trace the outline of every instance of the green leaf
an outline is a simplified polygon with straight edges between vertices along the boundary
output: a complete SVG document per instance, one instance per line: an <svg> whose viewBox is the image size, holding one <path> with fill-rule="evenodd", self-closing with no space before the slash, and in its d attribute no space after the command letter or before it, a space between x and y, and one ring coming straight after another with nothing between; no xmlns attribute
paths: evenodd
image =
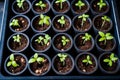
<svg viewBox="0 0 120 80"><path fill-rule="evenodd" d="M12 65L12 62L10 60L7 64L7 68L8 67Z"/></svg>
<svg viewBox="0 0 120 80"><path fill-rule="evenodd" d="M90 56L88 54L87 56L87 60L90 60Z"/></svg>
<svg viewBox="0 0 120 80"><path fill-rule="evenodd" d="M40 61L40 63L44 62L44 58L40 57L38 57L37 60L38 64Z"/></svg>
<svg viewBox="0 0 120 80"><path fill-rule="evenodd" d="M33 58L31 58L28 63L34 63L36 60Z"/></svg>
<svg viewBox="0 0 120 80"><path fill-rule="evenodd" d="M100 38L99 40L100 42L106 40L105 38Z"/></svg>
<svg viewBox="0 0 120 80"><path fill-rule="evenodd" d="M107 59L104 59L103 62L109 62L111 60Z"/></svg>
<svg viewBox="0 0 120 80"><path fill-rule="evenodd" d="M12 53L10 56L10 60L13 61L14 61L14 55Z"/></svg>
<svg viewBox="0 0 120 80"><path fill-rule="evenodd" d="M87 59L82 60L83 63L87 63L88 62Z"/></svg>
<svg viewBox="0 0 120 80"><path fill-rule="evenodd" d="M20 66L15 62L17 61L12 61L12 66L15 67Z"/></svg>
<svg viewBox="0 0 120 80"><path fill-rule="evenodd" d="M103 32L99 31L99 35L102 37L106 36L105 35Z"/></svg>
<svg viewBox="0 0 120 80"><path fill-rule="evenodd" d="M39 58L38 57L38 53L35 53L34 56L35 59Z"/></svg>
<svg viewBox="0 0 120 80"><path fill-rule="evenodd" d="M92 64L92 61L89 60L88 63L91 64Z"/></svg>
<svg viewBox="0 0 120 80"><path fill-rule="evenodd" d="M110 60L108 64L111 68L112 65L112 61Z"/></svg>
<svg viewBox="0 0 120 80"><path fill-rule="evenodd" d="M113 36L107 36L106 39L109 40L113 39Z"/></svg>

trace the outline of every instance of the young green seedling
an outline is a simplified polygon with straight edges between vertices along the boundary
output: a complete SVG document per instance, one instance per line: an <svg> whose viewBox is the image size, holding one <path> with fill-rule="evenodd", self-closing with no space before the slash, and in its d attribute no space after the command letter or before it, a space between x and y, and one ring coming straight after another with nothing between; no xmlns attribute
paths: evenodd
<svg viewBox="0 0 120 80"><path fill-rule="evenodd" d="M59 20L58 18L58 21L61 25L62 28L65 23L65 20L63 15Z"/></svg>
<svg viewBox="0 0 120 80"><path fill-rule="evenodd" d="M47 7L45 6L47 5L42 2L44 1L40 1L34 5L37 6L41 8L43 11L43 8Z"/></svg>
<svg viewBox="0 0 120 80"><path fill-rule="evenodd" d="M25 0L17 0L17 6L20 8L24 9L23 4Z"/></svg>
<svg viewBox="0 0 120 80"><path fill-rule="evenodd" d="M79 7L80 11L81 9L81 7L85 6L85 3L80 0L76 3L75 2L75 6Z"/></svg>
<svg viewBox="0 0 120 80"><path fill-rule="evenodd" d="M19 23L17 19L13 19L11 23L10 22L10 26L16 27L20 27Z"/></svg>
<svg viewBox="0 0 120 80"><path fill-rule="evenodd" d="M81 25L82 27L84 23L87 19L88 17L89 19L89 15L83 14L80 16L77 17L83 20L82 21Z"/></svg>
<svg viewBox="0 0 120 80"><path fill-rule="evenodd" d="M81 61L84 63L86 63L86 65L90 64L91 66L92 62L90 59L90 57L91 56L87 55L87 58Z"/></svg>
<svg viewBox="0 0 120 80"><path fill-rule="evenodd" d="M84 34L86 35L82 37L83 41L84 39L83 44L85 44L85 42L91 40L91 35L87 33Z"/></svg>
<svg viewBox="0 0 120 80"><path fill-rule="evenodd" d="M104 59L103 62L108 63L109 66L111 67L113 64L114 63L119 59L113 55L115 54L113 53L111 53L109 58Z"/></svg>
<svg viewBox="0 0 120 80"><path fill-rule="evenodd" d="M106 16L103 16L102 18L103 22L101 28L106 24L104 23L108 21L109 22L110 22L110 18Z"/></svg>
<svg viewBox="0 0 120 80"><path fill-rule="evenodd" d="M8 60L7 67L13 66L14 67L18 67L20 65L16 63L18 62L16 62L13 54L11 54L9 59L11 60L9 62Z"/></svg>
<svg viewBox="0 0 120 80"><path fill-rule="evenodd" d="M64 36L62 36L62 41L61 39L62 42L63 47L64 46L71 40L68 39Z"/></svg>
<svg viewBox="0 0 120 80"><path fill-rule="evenodd" d="M16 42L20 44L18 45L21 45L21 41L20 43L21 38L19 34L17 35L12 37L15 43Z"/></svg>
<svg viewBox="0 0 120 80"><path fill-rule="evenodd" d="M65 0L56 0L55 3L60 3L60 9L64 8L63 7L63 2L67 1Z"/></svg>
<svg viewBox="0 0 120 80"><path fill-rule="evenodd" d="M109 40L111 40L115 37L111 36L111 33L106 33L106 34L100 31L99 32L100 37L99 42L100 42L104 41L104 45L106 45L106 41Z"/></svg>
<svg viewBox="0 0 120 80"><path fill-rule="evenodd" d="M46 60L42 57L38 57L38 53L35 53L33 57L28 61L28 63L32 63L36 62L40 64L41 64Z"/></svg>
<svg viewBox="0 0 120 80"><path fill-rule="evenodd" d="M51 23L49 21L50 17L48 16L46 16L42 14L41 13L40 18L39 25L43 26L43 24L49 25Z"/></svg>
<svg viewBox="0 0 120 80"><path fill-rule="evenodd" d="M58 56L60 58L60 62L64 65L63 66L65 65L65 61L68 55L67 54L59 53Z"/></svg>
<svg viewBox="0 0 120 80"><path fill-rule="evenodd" d="M105 5L106 7L106 3L103 2L103 0L99 0L101 1L96 4L99 6L99 10L101 10Z"/></svg>

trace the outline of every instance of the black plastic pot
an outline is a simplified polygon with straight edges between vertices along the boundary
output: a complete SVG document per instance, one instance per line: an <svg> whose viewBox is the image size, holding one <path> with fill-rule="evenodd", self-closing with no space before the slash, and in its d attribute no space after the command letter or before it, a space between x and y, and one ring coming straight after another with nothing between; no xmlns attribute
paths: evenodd
<svg viewBox="0 0 120 80"><path fill-rule="evenodd" d="M12 52L21 52L25 50L26 50L29 45L29 39L27 35L23 33L15 33L13 34L9 37L7 41L7 45L8 49ZM11 44L14 44L18 46L20 45L17 43L10 43L15 41L13 39L12 40L13 36L17 36L15 35L19 35L24 37L25 39L21 41L21 44L23 44L24 46L22 49L19 49L19 48L15 50L16 49L12 49L13 46L13 48L15 47ZM25 46L24 43L25 45L25 42L23 43L23 41L26 41L26 44Z"/></svg>
<svg viewBox="0 0 120 80"><path fill-rule="evenodd" d="M71 29L71 23L72 25L71 20L67 15L63 14L58 14L60 15L57 15L53 18L52 23L52 27L55 32L65 32L69 31L70 27ZM69 23L69 27L67 24L68 28L64 29L64 27L60 29L61 25L60 27L60 23L58 23L58 19L60 19L63 15L65 19L68 19ZM56 26L54 22L56 21L54 20L57 20L56 24L57 22L59 25L59 29L56 28L55 26ZM65 24L66 24L66 23L65 22ZM57 24L57 26L58 26L58 25Z"/></svg>
<svg viewBox="0 0 120 80"><path fill-rule="evenodd" d="M108 66L108 64L104 62L103 61L105 57L108 58L110 57L111 52L105 52L100 55L98 59L98 64L99 64L99 67L102 72L106 74L114 74L118 72L120 68L120 62L118 56L115 54L115 57L117 57L118 59L114 66L111 66L112 67ZM106 65L105 65L106 64ZM103 66L104 66L104 67ZM106 67L106 68L105 68ZM110 69L111 69L111 70ZM110 71L109 70L110 70Z"/></svg>
<svg viewBox="0 0 120 80"><path fill-rule="evenodd" d="M71 55L67 53L61 53L61 54L66 54L71 59L72 65L71 69L66 72L63 73L63 72L61 72L57 70L55 65L55 60L60 57L58 57L58 54L55 55L52 60L52 68L54 72L56 73L57 75L67 75L67 74L70 74L73 70L74 69L74 61ZM63 68L61 68L61 71ZM58 63L60 63L59 61ZM56 64L57 65L57 64ZM66 66L67 66L67 65ZM62 66L61 66L62 67Z"/></svg>
<svg viewBox="0 0 120 80"><path fill-rule="evenodd" d="M38 7L35 6L35 4L39 2L40 0L35 0L32 2L32 10L34 14L45 14L48 13L50 11L51 6L49 0L41 0L41 1L43 1L43 3L47 3L48 9L45 10L45 11L43 11ZM39 9L39 10L35 10L35 8ZM41 10L41 11L40 11Z"/></svg>
<svg viewBox="0 0 120 80"><path fill-rule="evenodd" d="M27 10L26 11L22 11L22 9L19 10L22 12L17 12L19 11L15 10L14 6L17 6L17 1L15 0L12 5L12 11L16 14L25 14L29 12L31 8L31 4L29 0L25 0L26 4L30 5L29 6ZM19 9L19 7L15 7L18 9ZM25 5L25 3L22 4ZM25 7L25 6L24 5L24 7Z"/></svg>
<svg viewBox="0 0 120 80"><path fill-rule="evenodd" d="M29 28L30 24L30 20L27 16L23 15L17 15L15 16L11 19L9 23L9 27L10 27L11 31L15 32L24 32ZM10 23L11 23L13 19L17 19L20 26L20 27L14 26L10 26ZM26 23L27 21L28 25L24 25L23 23ZM25 27L22 29L21 29L21 25ZM16 27L14 30L13 27ZM18 19L19 19L19 20L18 21ZM23 21L23 19L24 19L24 20ZM25 20L26 20L26 21L25 22ZM18 30L19 30L20 31L18 31Z"/></svg>
<svg viewBox="0 0 120 80"><path fill-rule="evenodd" d="M66 52L70 51L73 45L73 41L71 37L71 36L66 33L59 33L55 35L52 40L52 44L53 48L55 51L56 52ZM60 37L58 36L66 36L71 42L71 46L70 44L69 48L65 49L62 48L61 50L57 48L56 48L55 44L56 38ZM60 42L56 42L58 43L63 47L64 46L59 43L63 43L61 42L63 41L59 39L60 40L56 40Z"/></svg>
<svg viewBox="0 0 120 80"><path fill-rule="evenodd" d="M86 10L83 10L83 7L81 8L82 11L79 10L79 8L75 6L75 4L78 0L74 0L71 2L71 11L72 11L73 15L78 15L78 14L80 15L88 12L90 8L89 2L87 0L82 0L82 2L84 2L87 7ZM74 8L75 8L75 9ZM80 11L80 12L79 12Z"/></svg>
<svg viewBox="0 0 120 80"><path fill-rule="evenodd" d="M41 76L45 75L50 71L51 67L51 61L49 57L45 54L41 53L40 54L39 52L38 57L43 57L47 59L49 63L49 67L47 71L41 74L37 74L32 70L30 65L33 65L31 64L33 63L29 64L31 63L28 63L28 68L31 74L35 76ZM32 58L34 55L31 57ZM40 67L41 67L41 66L40 65Z"/></svg>
<svg viewBox="0 0 120 80"><path fill-rule="evenodd" d="M89 75L95 73L97 71L98 67L98 63L96 58L92 53L86 52L82 52L84 53L79 53L76 58L75 60L75 64L77 71L81 74ZM93 58L91 59L95 62L94 69L92 71L88 72L85 72L88 70L83 71L78 67L78 63L79 57L81 59L85 57L86 56L88 55ZM90 69L93 68L92 66ZM84 65L86 65L85 63ZM81 65L82 65L82 64L81 63ZM85 66L85 68L86 68L86 67Z"/></svg>
<svg viewBox="0 0 120 80"><path fill-rule="evenodd" d="M22 53L13 53L14 55L14 57L18 55L18 56L22 56L25 60L26 61L26 65L23 69L22 71L15 73L10 72L7 67L8 66L6 66L10 56L7 57L4 64L4 68L6 72L10 75L15 75L13 76L18 75L20 75L24 73L26 71L27 67L27 63L28 61L26 56ZM19 64L21 67L20 63L16 63ZM16 62L17 62L17 61L16 60Z"/></svg>

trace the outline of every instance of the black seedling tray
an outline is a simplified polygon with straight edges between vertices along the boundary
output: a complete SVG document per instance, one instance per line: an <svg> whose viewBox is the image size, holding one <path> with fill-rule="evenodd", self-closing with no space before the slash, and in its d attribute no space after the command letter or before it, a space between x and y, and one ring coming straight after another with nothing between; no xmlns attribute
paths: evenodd
<svg viewBox="0 0 120 80"><path fill-rule="evenodd" d="M1 33L0 44L1 42L0 51L0 78L3 79L42 79L40 80L47 79L105 79L109 78L112 79L116 79L114 78L120 79L120 70L118 73L110 75L108 74L104 74L100 71L99 67L98 69L94 74L88 75L83 75L78 73L75 67L74 66L74 70L69 74L64 76L62 76L55 74L53 70L52 71L52 67L49 73L43 76L34 76L31 74L30 73L28 69L21 75L16 76L12 76L6 73L4 69L4 64L5 60L12 52L9 51L7 47L7 40L9 36L13 34L13 33L9 28L9 22L12 17L16 15L12 12L11 4L12 5L13 0L5 0L4 15L3 15L4 17L2 22L3 22L2 24ZM114 0L106 0L109 2L110 6L110 10L106 15L110 17L112 19L113 23L113 28L110 32L113 34L116 39L117 43L116 49L113 51L112 52L116 53L119 57L120 59L120 44L119 39L120 41L118 27L116 16L115 8L116 8L114 4ZM22 52L22 53L26 55L28 59L32 56L35 52L32 51L30 47L30 45L26 50ZM53 49L52 46L49 52L45 53L43 54L47 54L51 59L51 61L54 55L55 57L56 53ZM24 33L28 35L29 39L31 39L31 38L35 33L33 32L31 28L30 28L25 32ZM71 49L70 52L67 52L72 55L74 59L75 59L75 58L78 54L75 50L73 45L72 51ZM93 53L97 58L98 60L98 56L102 53L97 52L96 46L93 51L90 52ZM66 33L70 34L73 39L76 34L73 30L73 28L71 28L69 32ZM31 10L26 16L27 16L31 19L30 20L34 17L34 15ZM51 31L46 33L48 34L52 37L56 34L52 29L50 29ZM46 13L51 17L51 21L55 15L53 13L51 9L50 12ZM94 34L93 27L92 30L88 32L95 38L96 35ZM71 19L72 21L73 17L73 16L71 11L67 14ZM92 16L91 11L89 11L88 14L90 14L90 18L93 19L93 14ZM31 2L34 0L30 0ZM70 2L73 0L69 0ZM89 2L92 0L88 0ZM51 1L53 0L49 0Z"/></svg>

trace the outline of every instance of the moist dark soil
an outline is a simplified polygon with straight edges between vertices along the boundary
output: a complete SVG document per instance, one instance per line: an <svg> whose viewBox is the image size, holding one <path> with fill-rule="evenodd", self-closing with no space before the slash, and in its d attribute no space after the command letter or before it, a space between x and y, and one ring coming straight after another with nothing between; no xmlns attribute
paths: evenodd
<svg viewBox="0 0 120 80"><path fill-rule="evenodd" d="M63 65L62 61L61 63L59 57L57 56L54 61L54 66L57 71L61 73L65 73L70 71L73 65L71 58L69 57L70 56L66 57L65 61L65 65Z"/></svg>
<svg viewBox="0 0 120 80"><path fill-rule="evenodd" d="M19 8L17 5L17 1L13 6L14 10L17 12L22 13L28 10L30 6L29 5L27 1L26 1L24 2L23 3L23 8L25 9Z"/></svg>
<svg viewBox="0 0 120 80"><path fill-rule="evenodd" d="M116 70L117 66L119 66L117 62L117 60L115 63L114 61L111 67L108 65L109 64L102 61L107 58L108 59L110 59L110 55L109 54L105 54L105 55L101 57L100 62L101 65L103 69L105 69L107 71L112 71Z"/></svg>
<svg viewBox="0 0 120 80"><path fill-rule="evenodd" d="M99 6L96 4L100 1L98 0L94 0L92 4L92 9L96 12L102 13L106 11L108 8L108 6L107 5L102 7L101 11L100 9L99 11Z"/></svg>
<svg viewBox="0 0 120 80"><path fill-rule="evenodd" d="M36 39L38 39L39 36L41 36L43 35L40 35L36 37L35 37L32 42L32 45L35 50L43 51L44 50L50 46L50 41L45 45L43 45L40 43L35 42ZM45 36L43 36L43 37L44 37Z"/></svg>
<svg viewBox="0 0 120 80"><path fill-rule="evenodd" d="M37 6L34 5L37 3L39 3L39 0L36 0L33 5L33 9L37 12L43 13L41 12L47 12L50 6L49 5L45 0L42 0L42 1L46 6L45 8L44 6L42 10L41 7Z"/></svg>
<svg viewBox="0 0 120 80"><path fill-rule="evenodd" d="M20 55L15 55L15 58L14 56L16 63L20 66L16 67L12 67L14 66L7 67L8 71L10 71L12 73L17 73L22 71L25 67L27 62L26 62L25 58Z"/></svg>
<svg viewBox="0 0 120 80"><path fill-rule="evenodd" d="M53 5L53 8L58 12L64 12L68 10L69 8L69 6L66 0L65 2L61 3L63 4L63 8L61 10L60 8L60 4L59 3L55 3L54 1Z"/></svg>
<svg viewBox="0 0 120 80"><path fill-rule="evenodd" d="M104 31L102 32L109 30L111 26L111 22L105 21L105 23L103 27L102 24L104 21L104 19L103 21L101 16L99 17L97 17L94 21L94 26L100 31Z"/></svg>
<svg viewBox="0 0 120 80"><path fill-rule="evenodd" d="M65 23L62 27L61 24L57 21L62 17L60 16L58 17L55 19L54 19L53 23L54 27L58 30L68 30L70 27L70 22L64 15Z"/></svg>
<svg viewBox="0 0 120 80"><path fill-rule="evenodd" d="M79 0L75 0L72 5L74 11L78 14L85 12L88 8L88 7L84 0L81 1L85 3L85 6L82 6L80 10L78 6L75 6L75 5L78 1Z"/></svg>
<svg viewBox="0 0 120 80"><path fill-rule="evenodd" d="M48 58L47 60L44 56L44 60L45 59L43 63L41 63L35 62L30 64L30 67L32 71L36 74L41 75L47 71L48 71L50 64L48 60ZM41 57L43 57L42 55Z"/></svg>
<svg viewBox="0 0 120 80"><path fill-rule="evenodd" d="M57 36L54 40L54 46L58 49L62 51L67 50L69 48L70 48L71 45L71 40L70 40L67 36L63 35L61 35ZM66 39L69 39L70 41L68 42L67 43L64 47L62 44L62 36L64 36L68 38Z"/></svg>
<svg viewBox="0 0 120 80"><path fill-rule="evenodd" d="M75 42L77 46L80 50L87 50L91 48L92 46L92 40L87 41L83 42L85 41L81 38L85 35L80 34L82 35L80 35L77 37Z"/></svg>
<svg viewBox="0 0 120 80"><path fill-rule="evenodd" d="M11 26L13 30L17 31L18 32L24 30L28 27L29 27L28 24L29 24L28 20L24 17L20 16L22 17L18 17L14 18L17 19L20 26L21 27L15 26Z"/></svg>
<svg viewBox="0 0 120 80"><path fill-rule="evenodd" d="M86 65L86 63L84 63L81 61L87 58L87 57L86 53L85 55L81 55L78 59L77 61L77 65L80 71L85 72L83 73L91 72L95 70L96 64L94 59L91 55L90 57L90 61L91 60L93 64L90 64Z"/></svg>
<svg viewBox="0 0 120 80"><path fill-rule="evenodd" d="M20 36L21 38L19 44L18 42L14 42L13 38L11 38L9 42L10 48L16 51L19 51L23 49L27 46L28 42L27 38L25 36L21 35Z"/></svg>
<svg viewBox="0 0 120 80"><path fill-rule="evenodd" d="M47 29L49 26L50 25L43 24L43 26L39 25L39 21L42 20L38 17L35 19L34 19L32 24L35 29L39 31L43 31ZM51 24L51 23L50 22L50 24Z"/></svg>
<svg viewBox="0 0 120 80"><path fill-rule="evenodd" d="M74 21L74 26L77 30L82 31L87 31L91 26L90 21L88 19L84 22L83 26L81 25L82 21L82 19L80 19L76 18Z"/></svg>

